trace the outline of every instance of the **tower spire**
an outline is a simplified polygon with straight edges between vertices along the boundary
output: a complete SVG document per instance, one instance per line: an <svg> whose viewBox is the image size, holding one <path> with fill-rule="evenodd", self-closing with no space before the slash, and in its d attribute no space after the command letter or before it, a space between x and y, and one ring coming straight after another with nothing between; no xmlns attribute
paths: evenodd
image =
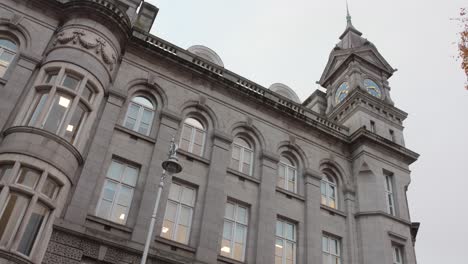
<svg viewBox="0 0 468 264"><path fill-rule="evenodd" d="M349 10L348 0L346 0L346 4L347 16L346 15L347 25L348 27L352 26L351 17Z"/></svg>

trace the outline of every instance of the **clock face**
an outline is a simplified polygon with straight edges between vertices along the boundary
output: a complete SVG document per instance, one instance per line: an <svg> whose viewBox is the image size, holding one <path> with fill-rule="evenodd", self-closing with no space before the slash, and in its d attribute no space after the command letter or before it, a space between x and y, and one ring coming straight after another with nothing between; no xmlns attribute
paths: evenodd
<svg viewBox="0 0 468 264"><path fill-rule="evenodd" d="M365 79L364 82L364 86L368 93L378 98L381 98L382 96L382 92L380 87L373 81L369 79Z"/></svg>
<svg viewBox="0 0 468 264"><path fill-rule="evenodd" d="M341 84L336 91L335 98L335 100L337 104L339 103L348 95L349 91L349 86L347 82L345 82Z"/></svg>

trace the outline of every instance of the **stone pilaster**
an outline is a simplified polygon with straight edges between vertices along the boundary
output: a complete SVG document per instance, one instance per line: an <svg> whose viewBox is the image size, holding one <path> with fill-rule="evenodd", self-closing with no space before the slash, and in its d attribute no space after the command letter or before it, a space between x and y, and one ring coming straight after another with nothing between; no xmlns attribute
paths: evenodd
<svg viewBox="0 0 468 264"><path fill-rule="evenodd" d="M321 218L320 205L321 194L320 189L320 185L321 177L319 173L311 170L306 170L304 174L305 180L305 194L306 198L305 207L305 238L306 248L305 257L306 263L322 263L321 235L320 218Z"/></svg>

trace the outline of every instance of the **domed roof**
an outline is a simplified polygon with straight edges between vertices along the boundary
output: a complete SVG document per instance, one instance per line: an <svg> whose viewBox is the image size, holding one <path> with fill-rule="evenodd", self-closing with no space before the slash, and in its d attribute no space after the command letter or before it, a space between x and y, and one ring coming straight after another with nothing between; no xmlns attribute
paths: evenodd
<svg viewBox="0 0 468 264"><path fill-rule="evenodd" d="M279 94L297 103L300 103L300 100L296 93L289 87L287 85L280 83L275 83L271 85L270 84L269 90L270 90Z"/></svg>
<svg viewBox="0 0 468 264"><path fill-rule="evenodd" d="M192 53L202 58L219 66L224 67L224 64L220 57L211 49L205 46L201 45L196 45L189 47L187 50Z"/></svg>

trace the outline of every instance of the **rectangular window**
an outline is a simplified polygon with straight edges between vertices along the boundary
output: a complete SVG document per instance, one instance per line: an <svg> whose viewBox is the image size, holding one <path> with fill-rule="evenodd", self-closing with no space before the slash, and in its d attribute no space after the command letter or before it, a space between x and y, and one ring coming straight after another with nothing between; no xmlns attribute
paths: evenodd
<svg viewBox="0 0 468 264"><path fill-rule="evenodd" d="M402 264L404 263L403 258L403 253L402 255L403 250L401 246L395 245L392 246L393 256L393 264Z"/></svg>
<svg viewBox="0 0 468 264"><path fill-rule="evenodd" d="M248 226L248 208L239 204L228 201L226 204L225 211L224 223L221 247L220 252L221 255L240 261L244 261L245 257L246 240L247 236Z"/></svg>
<svg viewBox="0 0 468 264"><path fill-rule="evenodd" d="M296 264L296 225L287 221L278 219L276 223L276 231L275 254L275 264Z"/></svg>
<svg viewBox="0 0 468 264"><path fill-rule="evenodd" d="M161 232L161 236L167 239L173 240L180 243L188 244L189 240L192 218L194 207L196 194L196 190L191 187L183 185L179 183L172 182L169 192L169 196L167 202L166 210L164 218L163 225Z"/></svg>
<svg viewBox="0 0 468 264"><path fill-rule="evenodd" d="M32 249L36 240L36 239L47 220L48 215L50 210L45 206L36 202L28 222L27 223L26 228L23 234L18 247L18 251L25 255L30 255Z"/></svg>
<svg viewBox="0 0 468 264"><path fill-rule="evenodd" d="M370 130L372 133L376 133L375 121L374 123L374 121L370 121Z"/></svg>
<svg viewBox="0 0 468 264"><path fill-rule="evenodd" d="M135 188L138 176L138 168L115 160L113 160L108 170L104 184L99 205L97 211L98 216L121 224L125 224L127 220L129 211L133 196L134 188Z"/></svg>
<svg viewBox="0 0 468 264"><path fill-rule="evenodd" d="M13 238L17 230L26 210L30 200L24 196L13 193L9 195L9 196L0 218L0 246L6 246Z"/></svg>
<svg viewBox="0 0 468 264"><path fill-rule="evenodd" d="M391 214L392 215L396 215L395 208L394 198L393 187L393 175L389 173L386 173L385 176L385 192L387 204L387 213Z"/></svg>
<svg viewBox="0 0 468 264"><path fill-rule="evenodd" d="M331 263L336 264L340 264L341 262L341 249L340 240L337 238L332 237L327 235L323 235L322 238L322 246L323 264L329 264Z"/></svg>

